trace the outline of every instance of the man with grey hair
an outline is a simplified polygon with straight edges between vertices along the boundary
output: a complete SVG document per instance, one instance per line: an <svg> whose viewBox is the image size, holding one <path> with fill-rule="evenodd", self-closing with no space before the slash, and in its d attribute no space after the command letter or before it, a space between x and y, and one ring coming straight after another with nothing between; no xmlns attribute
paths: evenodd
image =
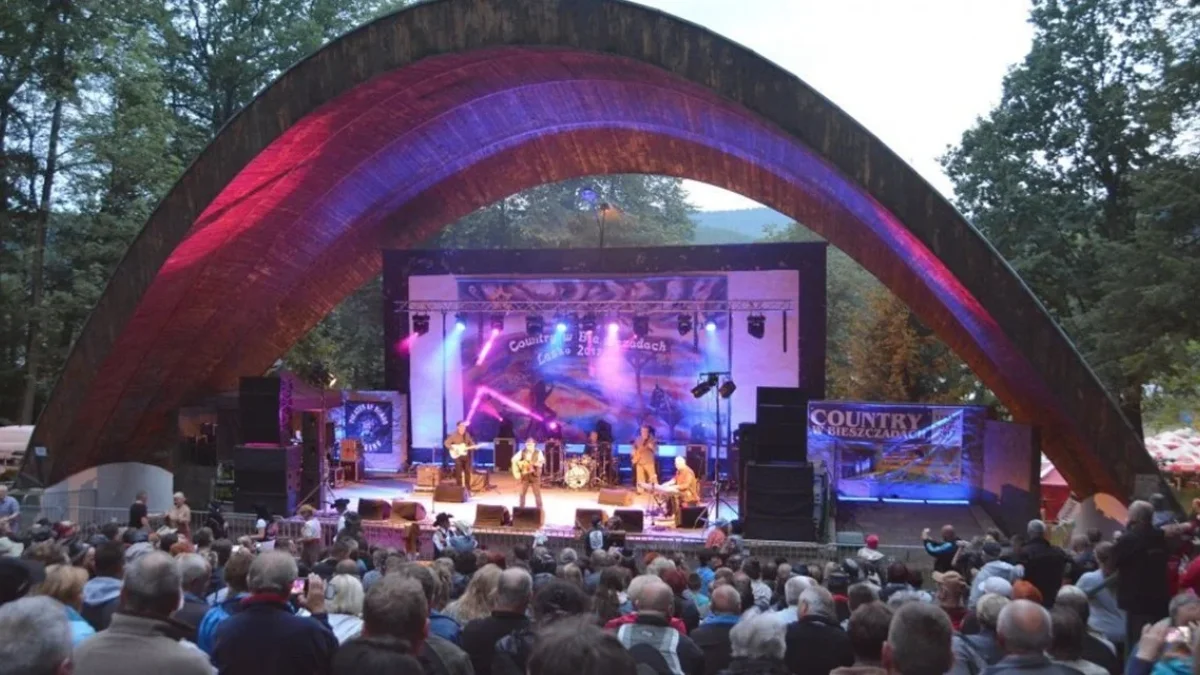
<svg viewBox="0 0 1200 675"><path fill-rule="evenodd" d="M815 583L811 578L803 576L793 576L785 583L784 594L786 606L773 614L784 624L791 624L799 620L798 606L801 594Z"/></svg>
<svg viewBox="0 0 1200 675"><path fill-rule="evenodd" d="M1129 506L1127 529L1112 547L1112 562L1119 579L1117 586L1117 605L1126 614L1126 630L1125 645L1127 650L1133 650L1140 640L1143 627L1168 616L1168 607L1171 597L1167 577L1168 547L1165 531L1153 525L1154 507L1147 501L1135 501Z"/></svg>
<svg viewBox="0 0 1200 675"><path fill-rule="evenodd" d="M996 664L1004 655L997 634L1000 613L1009 602L1009 598L993 593L988 593L983 595L975 605L976 618L980 626L979 632L972 635L956 635L953 646L956 659L963 662L969 657L977 657L986 666Z"/></svg>
<svg viewBox="0 0 1200 675"><path fill-rule="evenodd" d="M1016 600L1007 604L1000 612L997 631L1000 645L1005 656L984 671L985 675L998 675L1018 672L1022 675L1078 675L1077 671L1051 661L1045 653L1052 646L1052 624L1049 612L1039 604L1026 600Z"/></svg>
<svg viewBox="0 0 1200 675"><path fill-rule="evenodd" d="M730 632L739 621L741 614L741 596L731 585L721 585L712 591L711 613L689 636L704 653L706 675L714 675L729 666L731 658Z"/></svg>
<svg viewBox="0 0 1200 675"><path fill-rule="evenodd" d="M476 675L490 675L492 664L495 659L495 646L497 641L515 631L527 629L531 623L526 614L532 593L533 579L525 569L515 567L504 570L499 577L492 611L490 616L468 622L463 628L461 635L461 646L470 658Z"/></svg>
<svg viewBox="0 0 1200 675"><path fill-rule="evenodd" d="M1055 601L1055 608L1068 608L1079 617L1083 627L1082 642L1082 659L1113 673L1121 673L1123 669L1115 648L1102 634L1089 628L1090 612L1089 596L1077 586L1065 585L1060 589Z"/></svg>
<svg viewBox="0 0 1200 675"><path fill-rule="evenodd" d="M754 610L731 630L729 635L732 657L729 671L735 673L763 673L780 672L785 670L786 634L787 626L779 621L772 613L761 613Z"/></svg>
<svg viewBox="0 0 1200 675"><path fill-rule="evenodd" d="M704 653L686 634L671 626L669 619L673 608L674 594L670 587L663 581L655 579L646 583L635 603L636 614L634 622L620 626L617 630L617 637L621 644L632 651L653 649L664 659L673 675L703 675L705 671Z"/></svg>
<svg viewBox="0 0 1200 675"><path fill-rule="evenodd" d="M291 555L278 551L268 551L259 555L250 566L247 582L251 594L235 607L231 616L220 624L216 633L213 660L222 675L283 675L293 673L328 673L338 642L329 626L325 606L325 584L318 574L310 574L307 580L307 591L302 601L312 615L307 617L293 614L289 601L289 596L298 572L296 561Z"/></svg>
<svg viewBox="0 0 1200 675"><path fill-rule="evenodd" d="M926 603L907 603L896 611L889 628L888 639L882 650L882 659L885 668L894 675L942 675L950 670L953 663L951 644L953 630L948 616L940 607Z"/></svg>
<svg viewBox="0 0 1200 675"><path fill-rule="evenodd" d="M167 553L156 551L141 556L126 568L118 608L108 628L80 644L74 652L75 672L102 675L117 675L129 672L131 663L136 663L135 671L149 673L176 673L186 675L211 675L212 669L205 654L192 644L180 641L187 629L170 618L179 605L182 595L181 575L175 561Z"/></svg>
<svg viewBox="0 0 1200 675"><path fill-rule="evenodd" d="M63 605L46 596L24 597L0 606L0 669L0 673L50 675L70 675L72 668L71 658L72 646L71 632L67 615L63 610Z"/></svg>
<svg viewBox="0 0 1200 675"><path fill-rule="evenodd" d="M814 583L802 592L798 601L798 620L788 626L786 634L786 660L789 670L796 675L826 675L835 668L853 665L854 656L849 637L841 627L836 616L836 607L832 596L828 590Z"/></svg>
<svg viewBox="0 0 1200 675"><path fill-rule="evenodd" d="M1027 542L1021 546L1018 562L1024 569L1024 578L1035 586L1041 593L1044 607L1051 607L1068 569L1070 558L1065 551L1049 543L1046 537L1046 524L1039 520L1031 520L1027 526Z"/></svg>
<svg viewBox="0 0 1200 675"><path fill-rule="evenodd" d="M172 618L191 628L188 640L196 642L196 630L210 607L204 598L211 579L211 566L205 557L194 553L179 555L176 560L180 573L184 595L184 606L174 613Z"/></svg>

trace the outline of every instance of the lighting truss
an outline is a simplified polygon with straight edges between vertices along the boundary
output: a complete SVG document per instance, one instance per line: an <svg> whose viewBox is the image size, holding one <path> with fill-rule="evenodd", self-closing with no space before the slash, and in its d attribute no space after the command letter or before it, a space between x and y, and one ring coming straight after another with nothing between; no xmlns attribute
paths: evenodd
<svg viewBox="0 0 1200 675"><path fill-rule="evenodd" d="M392 305L396 312L443 313L478 313L491 314L496 312L566 316L574 314L592 313L598 316L698 313L708 315L732 312L760 314L767 312L796 310L796 300L764 299L760 300L701 300L639 301L479 301L475 300L453 301L397 301Z"/></svg>

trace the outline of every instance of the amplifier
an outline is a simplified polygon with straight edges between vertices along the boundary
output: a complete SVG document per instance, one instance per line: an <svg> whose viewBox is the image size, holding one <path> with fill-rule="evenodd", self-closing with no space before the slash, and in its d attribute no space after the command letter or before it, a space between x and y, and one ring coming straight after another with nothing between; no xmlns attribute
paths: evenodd
<svg viewBox="0 0 1200 675"><path fill-rule="evenodd" d="M613 513L614 519L619 517L622 525L622 531L630 533L642 533L644 530L644 518L645 514L643 510L630 508L631 509L616 509Z"/></svg>
<svg viewBox="0 0 1200 675"><path fill-rule="evenodd" d="M628 507L633 505L634 499L634 492L620 488L604 488L599 491L598 498L598 502L603 505Z"/></svg>
<svg viewBox="0 0 1200 675"><path fill-rule="evenodd" d="M474 523L475 528L487 527L490 528L498 528L506 525L510 518L507 508L501 505L477 504L476 515Z"/></svg>
<svg viewBox="0 0 1200 675"><path fill-rule="evenodd" d="M490 472L484 471L473 471L470 476L470 489L472 493L482 493L490 488Z"/></svg>
<svg viewBox="0 0 1200 675"><path fill-rule="evenodd" d="M515 507L512 512L512 524L514 529L531 530L536 530L541 528L544 523L544 513L541 509L534 507Z"/></svg>
<svg viewBox="0 0 1200 675"><path fill-rule="evenodd" d="M434 464L423 464L416 467L417 481L414 490L433 491L441 480L441 467Z"/></svg>
<svg viewBox="0 0 1200 675"><path fill-rule="evenodd" d="M434 497L434 501L453 503L464 503L467 501L465 492L461 485L453 480L440 481L435 489Z"/></svg>

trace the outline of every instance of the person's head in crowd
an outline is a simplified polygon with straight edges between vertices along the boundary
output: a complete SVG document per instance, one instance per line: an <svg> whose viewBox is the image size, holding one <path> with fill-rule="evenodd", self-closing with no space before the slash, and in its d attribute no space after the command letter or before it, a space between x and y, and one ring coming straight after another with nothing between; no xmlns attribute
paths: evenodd
<svg viewBox="0 0 1200 675"><path fill-rule="evenodd" d="M144 554L126 568L120 596L121 611L165 620L178 609L181 600L182 590L181 576L176 562L169 554L157 550Z"/></svg>
<svg viewBox="0 0 1200 675"><path fill-rule="evenodd" d="M671 589L675 596L682 597L688 586L686 573L677 568L665 571L661 578Z"/></svg>
<svg viewBox="0 0 1200 675"><path fill-rule="evenodd" d="M576 585L581 588L583 587L583 575L578 565L573 563L562 566L559 577L563 580Z"/></svg>
<svg viewBox="0 0 1200 675"><path fill-rule="evenodd" d="M721 567L714 570L714 579L722 579L731 584L735 575L735 571L728 567Z"/></svg>
<svg viewBox="0 0 1200 675"><path fill-rule="evenodd" d="M425 593L418 582L402 574L389 574L374 584L365 596L362 615L363 623L362 636L374 638L390 638L407 641L412 646L412 653L418 653L429 635L429 609Z"/></svg>
<svg viewBox="0 0 1200 675"><path fill-rule="evenodd" d="M393 553L389 549L382 547L376 547L371 553L371 563L373 568L382 574L382 573L386 573L386 565L388 557Z"/></svg>
<svg viewBox="0 0 1200 675"><path fill-rule="evenodd" d="M884 643L888 640L889 627L893 616L892 610L880 602L869 602L858 606L852 613L846 628L857 666L880 666L882 662L882 651Z"/></svg>
<svg viewBox="0 0 1200 675"><path fill-rule="evenodd" d="M675 563L665 556L657 556L646 565L646 573L661 577L666 571L675 569Z"/></svg>
<svg viewBox="0 0 1200 675"><path fill-rule="evenodd" d="M742 614L742 602L741 595L731 586L725 584L714 589L711 594L711 613L717 615L731 615L736 616Z"/></svg>
<svg viewBox="0 0 1200 675"><path fill-rule="evenodd" d="M1027 541L1033 541L1039 539L1044 539L1046 534L1046 526L1044 522L1037 519L1035 519L1028 522L1026 530Z"/></svg>
<svg viewBox="0 0 1200 675"><path fill-rule="evenodd" d="M412 645L407 641L389 637L361 637L347 641L335 652L331 667L331 675L426 675L420 661L414 654Z"/></svg>
<svg viewBox="0 0 1200 675"><path fill-rule="evenodd" d="M1018 599L1011 602L1003 608L999 615L997 631L999 643L1006 655L1034 655L1041 654L1051 647L1052 629L1051 617L1045 608L1039 603L1024 599Z"/></svg>
<svg viewBox="0 0 1200 675"><path fill-rule="evenodd" d="M507 558L502 552L496 551L487 551L485 552L487 564L495 565L502 570L506 569L507 565Z"/></svg>
<svg viewBox="0 0 1200 675"><path fill-rule="evenodd" d="M889 564L887 568L887 583L894 584L911 584L911 573L905 564L898 561L896 561Z"/></svg>
<svg viewBox="0 0 1200 675"><path fill-rule="evenodd" d="M164 552L170 553L172 547L179 542L179 537L177 533L173 532L168 532L157 536L158 536L157 548Z"/></svg>
<svg viewBox="0 0 1200 675"><path fill-rule="evenodd" d="M250 569L256 557L247 550L240 550L231 555L224 568L223 579L227 585L229 594L245 593L249 591L249 585L248 578Z"/></svg>
<svg viewBox="0 0 1200 675"><path fill-rule="evenodd" d="M866 548L873 550L877 550L879 545L880 540L877 534L869 534L865 539Z"/></svg>
<svg viewBox="0 0 1200 675"><path fill-rule="evenodd" d="M273 550L286 553L295 557L298 553L295 540L289 537L277 537L275 541L274 548Z"/></svg>
<svg viewBox="0 0 1200 675"><path fill-rule="evenodd" d="M1051 611L1051 644L1047 651L1051 658L1060 661L1076 661L1082 659L1086 626L1075 611L1068 607L1060 607L1056 605Z"/></svg>
<svg viewBox="0 0 1200 675"><path fill-rule="evenodd" d="M71 564L64 548L55 541L43 541L26 547L21 557L24 559L38 562L44 566L48 566L58 564Z"/></svg>
<svg viewBox="0 0 1200 675"><path fill-rule="evenodd" d="M290 592L292 585L298 574L298 568L296 560L291 556L285 553L277 551L267 551L257 556L250 567L247 579L250 592L257 594L265 594L286 597Z"/></svg>
<svg viewBox="0 0 1200 675"><path fill-rule="evenodd" d="M578 558L577 552L571 548L565 548L560 551L558 558L558 565L563 566L577 562Z"/></svg>
<svg viewBox="0 0 1200 675"><path fill-rule="evenodd" d="M346 538L341 538L333 544L330 550L329 557L336 561L342 561L350 558L351 550L350 539Z"/></svg>
<svg viewBox="0 0 1200 675"><path fill-rule="evenodd" d="M888 637L882 651L883 666L893 675L943 675L949 671L954 662L951 646L953 631L948 615L940 608L931 604L914 602L905 604L896 611L889 626Z"/></svg>
<svg viewBox="0 0 1200 675"><path fill-rule="evenodd" d="M216 566L223 569L228 563L229 559L232 554L233 544L227 539L219 539L212 542L210 549L216 556Z"/></svg>
<svg viewBox="0 0 1200 675"><path fill-rule="evenodd" d="M998 542L987 540L981 548L981 552L982 558L985 563L999 560L1003 553L1003 548Z"/></svg>
<svg viewBox="0 0 1200 675"><path fill-rule="evenodd" d="M178 541L170 547L168 553L174 557L195 552L195 547L190 542L184 541Z"/></svg>
<svg viewBox="0 0 1200 675"><path fill-rule="evenodd" d="M1179 627L1186 626L1200 622L1200 597L1187 593L1180 593L1172 598L1168 606L1168 615L1172 626Z"/></svg>
<svg viewBox="0 0 1200 675"><path fill-rule="evenodd" d="M195 553L186 553L177 557L176 562L180 573L182 586L185 593L190 593L199 598L203 598L211 581L211 567L206 557Z"/></svg>
<svg viewBox="0 0 1200 675"><path fill-rule="evenodd" d="M1133 502L1128 509L1128 527L1132 528L1136 526L1148 526L1152 524L1155 510L1152 504L1146 501L1139 500Z"/></svg>
<svg viewBox="0 0 1200 675"><path fill-rule="evenodd" d="M613 566L602 568L593 598L594 611L600 620L605 622L621 616L621 594L626 588L626 574L624 568Z"/></svg>
<svg viewBox="0 0 1200 675"><path fill-rule="evenodd" d="M803 591L798 601L798 612L800 617L821 617L832 621L836 616L836 607L831 593L823 587L816 585L812 585Z"/></svg>
<svg viewBox="0 0 1200 675"><path fill-rule="evenodd" d="M56 601L48 597L27 597L5 603L0 609L0 667L0 673L19 675L70 675L73 669L71 661L72 647L72 637L67 614Z"/></svg>
<svg viewBox="0 0 1200 675"><path fill-rule="evenodd" d="M1086 592L1074 585L1063 585L1059 590L1055 598L1055 607L1065 607L1075 612L1086 625L1090 616L1090 600Z"/></svg>
<svg viewBox="0 0 1200 675"><path fill-rule="evenodd" d="M957 541L957 536L954 528L951 524L942 525L941 532L942 541L948 542Z"/></svg>
<svg viewBox="0 0 1200 675"><path fill-rule="evenodd" d="M363 586L357 575L343 574L336 574L330 580L327 595L332 594L326 602L326 609L331 614L341 614L355 616L362 616L364 597Z"/></svg>
<svg viewBox="0 0 1200 675"><path fill-rule="evenodd" d="M776 573L773 579L776 583L781 585L786 583L792 576L792 566L787 562L776 565Z"/></svg>
<svg viewBox="0 0 1200 675"><path fill-rule="evenodd" d="M821 577L823 586L827 582L829 576L840 571L840 564L830 561L821 566Z"/></svg>
<svg viewBox="0 0 1200 675"><path fill-rule="evenodd" d="M630 653L613 634L605 631L588 620L581 618L555 622L540 633L526 665L526 675L636 675L638 671L637 665Z"/></svg>
<svg viewBox="0 0 1200 675"><path fill-rule="evenodd" d="M208 549L214 544L214 534L211 528L204 527L197 530L193 538L193 542L198 549Z"/></svg>
<svg viewBox="0 0 1200 675"><path fill-rule="evenodd" d="M739 572L734 573L732 585L741 594L743 602L743 610L748 610L755 605L752 581L744 572Z"/></svg>
<svg viewBox="0 0 1200 675"><path fill-rule="evenodd" d="M1022 579L1013 583L1012 600L1028 600L1040 604L1043 602L1043 597L1039 589L1027 580Z"/></svg>
<svg viewBox="0 0 1200 675"><path fill-rule="evenodd" d="M693 594L703 594L703 580L697 572L689 572L687 575L687 587Z"/></svg>
<svg viewBox="0 0 1200 675"><path fill-rule="evenodd" d="M608 551L601 549L595 549L590 556L590 561L591 567L594 572L598 572L603 569L609 567L613 564L612 558Z"/></svg>
<svg viewBox="0 0 1200 675"><path fill-rule="evenodd" d="M532 605L532 612L534 620L541 626L567 617L585 614L590 610L590 602L588 597L579 586L565 581L556 579L551 581L536 592L533 598Z"/></svg>
<svg viewBox="0 0 1200 675"><path fill-rule="evenodd" d="M454 570L452 561L443 558L434 561L434 564L429 567L430 571L434 574L437 584L434 595L430 602L432 610L442 610L451 600L450 596L453 585ZM403 559L399 559L393 564L393 559L389 558L388 567L389 575L393 569L398 569L404 564Z"/></svg>
<svg viewBox="0 0 1200 675"><path fill-rule="evenodd" d="M335 567L335 574L344 575L351 575L356 577L360 577L360 569L356 561L347 559L345 560L339 561Z"/></svg>
<svg viewBox="0 0 1200 675"><path fill-rule="evenodd" d="M983 629L994 632L998 629L1000 614L1010 601L1007 597L992 593L986 593L978 599L975 607L977 619Z"/></svg>
<svg viewBox="0 0 1200 675"><path fill-rule="evenodd" d="M125 552L123 546L116 542L108 542L97 547L95 552L94 563L96 577L108 577L120 579L124 576L125 558Z"/></svg>
<svg viewBox="0 0 1200 675"><path fill-rule="evenodd" d="M1101 543L1103 539L1103 535L1100 529L1095 527L1091 528L1088 528L1085 534L1093 547Z"/></svg>
<svg viewBox="0 0 1200 675"><path fill-rule="evenodd" d="M936 599L939 605L946 608L956 608L962 606L969 588L967 583L963 576L956 571L949 571L942 573L934 573L934 580L937 585Z"/></svg>
<svg viewBox="0 0 1200 675"><path fill-rule="evenodd" d="M1095 545L1094 549L1094 553L1097 562L1100 568L1105 574L1109 574L1115 571L1115 562L1112 555L1113 543L1103 541Z"/></svg>
<svg viewBox="0 0 1200 675"><path fill-rule="evenodd" d="M905 605L911 603L926 603L928 596L920 591L909 589L894 592L889 595L886 603L891 609L896 610Z"/></svg>
<svg viewBox="0 0 1200 675"><path fill-rule="evenodd" d="M772 615L752 612L736 624L730 631L729 637L732 659L752 660L757 663L771 662L782 663L786 652L786 637L787 625Z"/></svg>
<svg viewBox="0 0 1200 675"><path fill-rule="evenodd" d="M527 565L530 558L530 550L527 544L520 543L512 546L512 554L515 562L523 562Z"/></svg>
<svg viewBox="0 0 1200 675"><path fill-rule="evenodd" d="M862 606L879 600L879 596L877 590L871 585L864 582L860 582L850 586L847 593L848 606L851 612Z"/></svg>
<svg viewBox="0 0 1200 675"><path fill-rule="evenodd" d="M1071 536L1070 543L1070 549L1073 553L1080 554L1085 552L1091 549L1091 543L1086 534L1080 533L1076 533Z"/></svg>
<svg viewBox="0 0 1200 675"><path fill-rule="evenodd" d="M456 551L453 557L455 565L455 571L459 574L465 576L471 576L477 571L477 560L474 551Z"/></svg>
<svg viewBox="0 0 1200 675"><path fill-rule="evenodd" d="M746 559L742 562L741 569L752 581L757 581L761 579L762 575L762 564L757 558L751 557Z"/></svg>
<svg viewBox="0 0 1200 675"><path fill-rule="evenodd" d="M846 596L850 585L850 578L839 568L828 574L825 580L825 586L834 596Z"/></svg>
<svg viewBox="0 0 1200 675"><path fill-rule="evenodd" d="M65 605L79 611L82 606L84 587L88 580L88 573L83 568L59 564L50 566L45 569L45 579L36 590L36 594L50 597Z"/></svg>
<svg viewBox="0 0 1200 675"><path fill-rule="evenodd" d="M741 567L745 557L737 553L726 556L726 566L735 572L741 571Z"/></svg>
<svg viewBox="0 0 1200 675"><path fill-rule="evenodd" d="M655 576L648 574L644 574L633 577L628 584L627 591L627 595L630 601L636 604L637 599L645 587L653 581L660 580Z"/></svg>
<svg viewBox="0 0 1200 675"><path fill-rule="evenodd" d="M523 569L516 568L498 573L495 588L495 599L494 606L497 611L502 611L522 614L526 612L531 598L533 582L530 574Z"/></svg>
<svg viewBox="0 0 1200 675"><path fill-rule="evenodd" d="M459 614L464 617L481 618L489 615L493 608L493 602L502 571L497 567L492 565L485 565L472 576L462 596L459 600Z"/></svg>
<svg viewBox="0 0 1200 675"><path fill-rule="evenodd" d="M760 580L767 583L774 583L776 579L777 569L777 565L772 562L767 562L762 564L762 568Z"/></svg>
<svg viewBox="0 0 1200 675"><path fill-rule="evenodd" d="M812 585L810 578L802 576L794 576L789 579L785 585L784 592L785 601L788 606L793 607L798 606L800 599L802 593Z"/></svg>
<svg viewBox="0 0 1200 675"><path fill-rule="evenodd" d="M1008 580L998 576L993 576L988 578L983 582L982 589L983 593L998 595L1006 599L1011 599L1013 595L1013 586Z"/></svg>
<svg viewBox="0 0 1200 675"><path fill-rule="evenodd" d="M38 587L45 579L45 566L35 561L8 557L0 558L0 604L8 603L25 596Z"/></svg>
<svg viewBox="0 0 1200 675"><path fill-rule="evenodd" d="M109 522L101 525L100 532L108 541L118 541L121 534L121 525L116 522Z"/></svg>
<svg viewBox="0 0 1200 675"><path fill-rule="evenodd" d="M649 614L670 617L674 601L674 595L669 587L659 579L652 579L643 586L634 603L635 608L639 614Z"/></svg>

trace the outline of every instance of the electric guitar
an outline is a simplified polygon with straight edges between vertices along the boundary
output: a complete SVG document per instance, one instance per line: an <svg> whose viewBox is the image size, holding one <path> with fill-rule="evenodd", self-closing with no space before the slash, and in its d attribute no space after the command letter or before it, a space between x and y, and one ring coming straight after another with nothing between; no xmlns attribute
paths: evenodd
<svg viewBox="0 0 1200 675"><path fill-rule="evenodd" d="M479 447L478 445L468 445L463 443L450 444L449 451L451 458L456 459L462 458Z"/></svg>

